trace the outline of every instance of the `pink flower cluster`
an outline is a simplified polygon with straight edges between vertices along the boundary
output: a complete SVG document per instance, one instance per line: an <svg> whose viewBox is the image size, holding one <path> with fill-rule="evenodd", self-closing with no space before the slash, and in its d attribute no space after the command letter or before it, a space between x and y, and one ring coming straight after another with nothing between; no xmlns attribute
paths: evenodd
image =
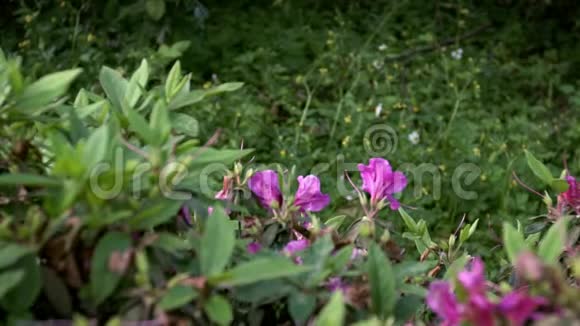
<svg viewBox="0 0 580 326"><path fill-rule="evenodd" d="M407 180L404 174L398 171L393 171L389 162L382 158L373 158L369 160L369 165L359 164L358 166L363 182L362 188L365 192L369 193L371 197L370 201L371 207L375 207L382 201L386 200L390 202L390 207L393 211L399 209L400 203L395 199L393 195L403 191L407 184Z"/></svg>
<svg viewBox="0 0 580 326"><path fill-rule="evenodd" d="M276 172L272 170L263 170L255 173L250 179L248 185L250 189L264 208L270 209L282 205L283 201L283 196L279 185L278 176ZM320 186L320 181L315 175L309 175L305 177L299 175L298 180L299 186L295 196L294 205L298 207L303 212L318 212L325 208L330 202L330 196L326 194L321 193Z"/></svg>
<svg viewBox="0 0 580 326"><path fill-rule="evenodd" d="M559 200L562 204L576 212L576 214L580 215L580 183L573 176L569 175L565 178L569 186L568 190L560 195Z"/></svg>
<svg viewBox="0 0 580 326"><path fill-rule="evenodd" d="M489 326L500 325L499 320L507 320L513 326L523 326L527 321L536 317L535 313L539 307L548 302L543 298L529 295L525 290L515 290L503 296L498 303L490 301L486 293L486 279L484 273L484 264L480 258L473 258L471 266L458 274L458 281L461 293L465 294L465 300L459 300L452 290L451 283L444 281L435 281L431 283L426 300L429 308L435 312L442 321L441 325L452 326L461 325L465 323L478 326Z"/></svg>

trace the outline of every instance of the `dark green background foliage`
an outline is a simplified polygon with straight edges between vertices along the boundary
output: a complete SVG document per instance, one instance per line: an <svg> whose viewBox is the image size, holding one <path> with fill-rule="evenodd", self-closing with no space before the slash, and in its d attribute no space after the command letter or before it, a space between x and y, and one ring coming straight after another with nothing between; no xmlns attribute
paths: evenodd
<svg viewBox="0 0 580 326"><path fill-rule="evenodd" d="M367 162L371 155L365 146L365 132L374 126L386 123L396 131L396 146L385 156L395 168L406 167L410 183L400 202L415 208L413 216L425 219L434 238L454 232L464 214L469 224L479 218L479 229L466 247L487 259L497 254L487 248L500 244L502 222L519 220L536 232L540 225L527 219L544 210L541 200L513 182L512 172L541 192L543 186L532 177L523 154L527 148L549 167L554 175L559 175L565 160L572 174L580 175L580 4L573 1L289 1L197 1L189 0L25 1L4 0L0 14L1 47L8 54L22 56L24 74L32 80L52 72L79 67L84 70L72 87L71 95L81 88L103 95L97 76L104 65L120 70L127 79L145 57L149 61L151 83L162 83L177 58L184 72L192 72L192 89L208 88L223 82L244 82L243 89L206 100L183 112L199 120L198 140L205 143L219 127L222 131L216 148L253 148L254 163L279 163L289 168L295 165L299 174L315 173L322 179L322 189L333 197L332 205L320 214L324 218L342 214L357 215L357 203L338 191L345 168L356 176L354 163ZM32 136L25 131L2 131L0 137L0 172L35 169L37 155L29 151L15 158L17 147ZM477 198L465 200L452 191L451 182L454 171L464 163L474 163L482 172L464 188L477 192ZM412 177L421 174L411 168L429 163L442 178L438 190L428 172L424 176L418 187ZM386 210L380 216L396 224L392 236L401 240L402 223L396 214ZM407 136L416 130L421 137L416 145ZM456 59L451 53L462 48L462 58ZM380 103L383 108L378 117L374 111ZM211 300L219 308L221 298Z"/></svg>

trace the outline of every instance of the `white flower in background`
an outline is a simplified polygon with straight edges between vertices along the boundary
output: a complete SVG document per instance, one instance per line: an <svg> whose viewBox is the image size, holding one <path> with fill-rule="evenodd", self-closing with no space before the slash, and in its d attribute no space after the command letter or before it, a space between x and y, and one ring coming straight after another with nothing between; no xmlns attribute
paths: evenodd
<svg viewBox="0 0 580 326"><path fill-rule="evenodd" d="M451 55L454 59L459 60L461 59L463 54L463 49L461 48L459 48L451 52Z"/></svg>
<svg viewBox="0 0 580 326"><path fill-rule="evenodd" d="M385 51L387 49L387 45L385 44L381 44L378 48L379 51Z"/></svg>
<svg viewBox="0 0 580 326"><path fill-rule="evenodd" d="M415 145L419 143L420 136L418 132L419 131L412 131L408 136L409 141L413 144Z"/></svg>
<svg viewBox="0 0 580 326"><path fill-rule="evenodd" d="M379 103L375 108L375 116L378 117L379 117L381 113L383 108L382 103Z"/></svg>
<svg viewBox="0 0 580 326"><path fill-rule="evenodd" d="M384 62L381 60L374 60L373 63L372 63L375 69L379 70L384 66Z"/></svg>

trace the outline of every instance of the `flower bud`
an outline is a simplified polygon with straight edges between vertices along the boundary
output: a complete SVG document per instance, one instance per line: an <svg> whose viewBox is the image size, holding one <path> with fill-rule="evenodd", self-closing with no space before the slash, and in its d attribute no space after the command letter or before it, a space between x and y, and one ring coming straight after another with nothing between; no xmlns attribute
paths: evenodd
<svg viewBox="0 0 580 326"><path fill-rule="evenodd" d="M515 269L519 276L526 280L531 281L537 281L541 279L543 275L544 267L542 263L536 255L528 251L526 251L519 255L516 261Z"/></svg>
<svg viewBox="0 0 580 326"><path fill-rule="evenodd" d="M387 243L390 239L390 232L386 229L385 229L380 239L381 243Z"/></svg>

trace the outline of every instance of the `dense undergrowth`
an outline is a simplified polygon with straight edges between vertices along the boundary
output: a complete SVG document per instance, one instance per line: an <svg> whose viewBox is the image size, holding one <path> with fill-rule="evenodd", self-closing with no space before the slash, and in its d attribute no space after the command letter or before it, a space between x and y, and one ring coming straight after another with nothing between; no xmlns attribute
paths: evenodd
<svg viewBox="0 0 580 326"><path fill-rule="evenodd" d="M3 55L0 59L0 239L0 315L7 320L98 318L102 324L111 318L221 324L335 324L361 322L373 324L434 323L487 325L506 317L514 326L545 314L551 318L578 318L577 218L580 196L574 176L580 174L580 109L578 5L566 2L369 1L245 1L215 4L196 1L7 1L0 17ZM481 261L467 256L482 257L490 284L485 283Z"/></svg>

